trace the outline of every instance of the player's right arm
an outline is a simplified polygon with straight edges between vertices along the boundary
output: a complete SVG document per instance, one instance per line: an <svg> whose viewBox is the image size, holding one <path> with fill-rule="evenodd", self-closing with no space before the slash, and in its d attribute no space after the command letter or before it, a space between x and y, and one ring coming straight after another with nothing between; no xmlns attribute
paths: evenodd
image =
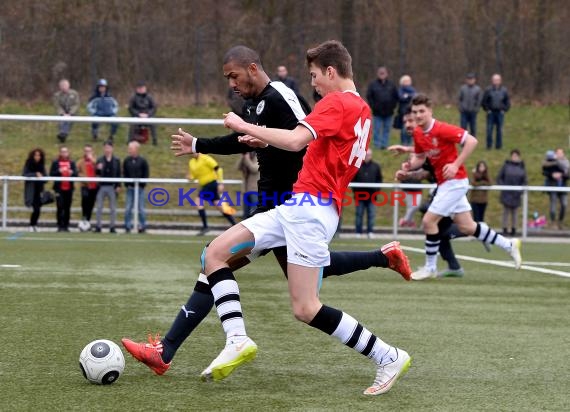
<svg viewBox="0 0 570 412"><path fill-rule="evenodd" d="M175 156L181 156L193 153L206 153L226 155L243 153L251 151L253 149L248 145L237 140L242 134L238 133L234 133L224 136L209 138L197 138L185 131L179 128L178 133L171 136L172 140L171 149L175 152Z"/></svg>

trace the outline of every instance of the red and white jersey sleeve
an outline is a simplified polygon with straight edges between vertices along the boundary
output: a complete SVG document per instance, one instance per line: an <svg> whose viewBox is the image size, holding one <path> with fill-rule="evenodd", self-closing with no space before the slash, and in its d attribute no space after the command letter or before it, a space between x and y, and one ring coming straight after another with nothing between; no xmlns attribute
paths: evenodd
<svg viewBox="0 0 570 412"><path fill-rule="evenodd" d="M330 93L317 103L313 112L299 123L308 128L315 140L309 144L298 179L293 188L294 193L307 193L324 198L333 198L336 202L340 213L340 205L350 183L363 161L369 144L372 122L370 110L366 102L355 92L348 91Z"/></svg>

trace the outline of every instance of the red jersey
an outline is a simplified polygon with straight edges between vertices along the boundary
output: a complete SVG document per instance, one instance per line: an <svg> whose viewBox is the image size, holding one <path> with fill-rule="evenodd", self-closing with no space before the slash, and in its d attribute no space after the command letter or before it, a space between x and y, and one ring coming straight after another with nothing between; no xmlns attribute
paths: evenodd
<svg viewBox="0 0 570 412"><path fill-rule="evenodd" d="M371 125L371 113L368 105L357 93L349 91L329 93L315 105L314 111L304 118L300 123L309 129L315 140L309 144L306 154L303 159L303 166L293 187L293 193L307 193L322 198L331 198L335 200L340 214L343 197L349 184L360 167L364 159L368 148Z"/></svg>
<svg viewBox="0 0 570 412"><path fill-rule="evenodd" d="M425 131L418 127L416 127L413 134L415 151L418 154L425 153L434 169L437 183L441 184L446 181L443 177L443 167L447 164L452 163L457 159L458 155L457 144L463 143L468 133L463 129L453 125L438 121L434 119L432 125ZM465 167L462 164L458 169L454 179L463 179L468 177Z"/></svg>

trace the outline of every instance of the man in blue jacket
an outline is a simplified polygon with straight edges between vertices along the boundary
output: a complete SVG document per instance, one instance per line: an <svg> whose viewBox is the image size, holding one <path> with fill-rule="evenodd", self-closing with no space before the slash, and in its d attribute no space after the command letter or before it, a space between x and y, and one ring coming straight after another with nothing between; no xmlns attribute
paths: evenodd
<svg viewBox="0 0 570 412"><path fill-rule="evenodd" d="M100 79L97 83L93 94L90 98L87 107L88 112L93 116L106 117L111 117L116 116L119 107L117 101L112 96L106 79ZM118 128L118 124L113 122L110 126L110 133L109 140L113 140ZM99 124L94 122L91 127L93 140L97 140Z"/></svg>

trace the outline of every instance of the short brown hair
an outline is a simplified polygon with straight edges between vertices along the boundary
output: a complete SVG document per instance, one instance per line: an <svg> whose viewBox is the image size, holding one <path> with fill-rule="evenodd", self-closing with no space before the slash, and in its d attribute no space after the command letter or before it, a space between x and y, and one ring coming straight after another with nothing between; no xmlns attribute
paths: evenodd
<svg viewBox="0 0 570 412"><path fill-rule="evenodd" d="M309 49L306 54L307 65L310 66L312 64L322 69L323 74L328 66L333 67L341 77L351 79L353 78L352 65L352 59L346 47L340 42L335 40L330 40L320 44L316 47Z"/></svg>
<svg viewBox="0 0 570 412"><path fill-rule="evenodd" d="M412 100L411 104L414 105L424 105L429 108L433 107L432 106L432 102L430 98L427 95L423 94L418 94L412 98Z"/></svg>

